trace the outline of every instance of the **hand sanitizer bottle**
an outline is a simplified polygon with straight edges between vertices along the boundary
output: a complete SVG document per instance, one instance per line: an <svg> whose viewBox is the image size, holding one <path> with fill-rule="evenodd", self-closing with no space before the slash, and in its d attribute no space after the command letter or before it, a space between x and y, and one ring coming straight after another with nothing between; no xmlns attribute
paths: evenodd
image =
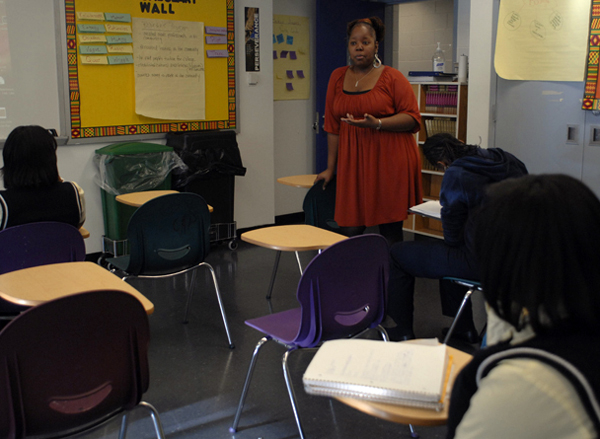
<svg viewBox="0 0 600 439"><path fill-rule="evenodd" d="M437 48L432 58L433 70L435 72L444 72L445 66L445 62L444 53L441 48L440 46L440 42L437 43Z"/></svg>

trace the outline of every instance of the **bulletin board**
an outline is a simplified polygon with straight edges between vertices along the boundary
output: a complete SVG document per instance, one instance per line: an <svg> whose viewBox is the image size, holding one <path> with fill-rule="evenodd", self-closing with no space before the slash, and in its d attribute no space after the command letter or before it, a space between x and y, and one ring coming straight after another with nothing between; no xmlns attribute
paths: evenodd
<svg viewBox="0 0 600 439"><path fill-rule="evenodd" d="M234 41L234 0L65 0L70 117L70 136L75 139L98 137L236 128L235 48Z"/></svg>

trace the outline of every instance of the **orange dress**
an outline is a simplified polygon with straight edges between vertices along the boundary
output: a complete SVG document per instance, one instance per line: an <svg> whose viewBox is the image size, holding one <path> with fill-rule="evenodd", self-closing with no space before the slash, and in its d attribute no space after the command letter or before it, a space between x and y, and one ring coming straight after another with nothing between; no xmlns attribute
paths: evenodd
<svg viewBox="0 0 600 439"><path fill-rule="evenodd" d="M335 219L340 226L350 227L359 226L371 226L406 220L408 209L422 201L421 160L414 134L420 130L421 120L415 95L410 84L401 72L386 65L374 88L365 92L353 93L343 92L343 83L347 66L336 69L330 77L326 100L325 122L324 129L329 133L339 135L337 167L337 185ZM356 127L340 121L348 113L361 120L366 112L379 119L401 113L406 113L413 117L417 123L412 132L396 132Z"/></svg>

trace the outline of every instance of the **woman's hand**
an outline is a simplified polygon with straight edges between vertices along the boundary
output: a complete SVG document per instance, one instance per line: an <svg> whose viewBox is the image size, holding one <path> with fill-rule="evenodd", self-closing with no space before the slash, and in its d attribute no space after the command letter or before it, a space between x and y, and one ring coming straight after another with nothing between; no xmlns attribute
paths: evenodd
<svg viewBox="0 0 600 439"><path fill-rule="evenodd" d="M363 119L355 119L353 115L348 113L345 118L341 118L341 121L346 123L350 125L357 126L363 128L367 128L376 129L379 125L379 120L373 116L365 112Z"/></svg>
<svg viewBox="0 0 600 439"><path fill-rule="evenodd" d="M324 180L323 185L323 190L325 189L328 183L332 180L333 176L334 175L333 170L327 169L317 175L317 176L314 183L316 184L319 180Z"/></svg>

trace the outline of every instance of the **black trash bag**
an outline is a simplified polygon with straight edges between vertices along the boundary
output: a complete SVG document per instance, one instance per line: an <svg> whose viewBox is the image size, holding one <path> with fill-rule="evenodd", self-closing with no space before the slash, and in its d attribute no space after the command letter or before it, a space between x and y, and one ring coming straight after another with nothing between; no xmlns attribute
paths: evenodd
<svg viewBox="0 0 600 439"><path fill-rule="evenodd" d="M231 131L210 131L206 132L167 133L167 145L171 146L187 167L173 170L173 188L178 189L185 188L195 180L214 178L214 174L244 176L247 170L243 166L235 132Z"/></svg>

